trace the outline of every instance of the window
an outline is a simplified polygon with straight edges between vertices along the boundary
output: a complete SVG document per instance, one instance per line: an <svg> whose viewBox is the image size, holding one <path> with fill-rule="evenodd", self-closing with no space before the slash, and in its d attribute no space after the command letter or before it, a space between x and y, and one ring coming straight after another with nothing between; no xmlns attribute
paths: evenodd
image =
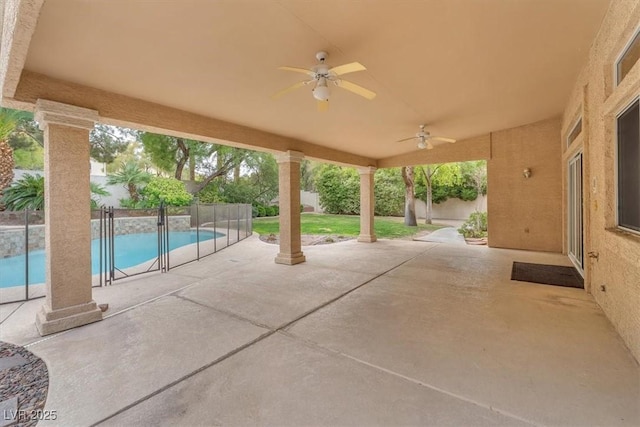
<svg viewBox="0 0 640 427"><path fill-rule="evenodd" d="M617 117L617 144L618 178L618 226L640 232L640 103L637 98L632 104Z"/></svg>
<svg viewBox="0 0 640 427"><path fill-rule="evenodd" d="M639 27L630 43L625 49L616 63L616 84L620 84L620 83L636 63L640 57L640 29Z"/></svg>
<svg viewBox="0 0 640 427"><path fill-rule="evenodd" d="M567 147L569 147L574 140L581 134L582 128L582 119L580 118L574 126L567 138Z"/></svg>

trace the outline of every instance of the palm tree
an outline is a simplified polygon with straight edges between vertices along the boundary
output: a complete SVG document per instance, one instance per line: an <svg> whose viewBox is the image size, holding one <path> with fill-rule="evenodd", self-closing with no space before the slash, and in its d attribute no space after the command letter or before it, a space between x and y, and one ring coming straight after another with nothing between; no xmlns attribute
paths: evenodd
<svg viewBox="0 0 640 427"><path fill-rule="evenodd" d="M112 175L109 176L107 183L111 185L118 184L122 184L128 190L131 200L136 203L139 201L139 196L138 187L142 184L149 182L151 175L140 168L136 162L132 161L128 161L120 166L119 170Z"/></svg>
<svg viewBox="0 0 640 427"><path fill-rule="evenodd" d="M32 115L30 113L4 108L0 108L0 198L4 189L10 185L13 180L14 175L13 171L14 167L13 150L9 143L9 138L20 126L23 122L30 120Z"/></svg>
<svg viewBox="0 0 640 427"><path fill-rule="evenodd" d="M90 182L91 204L91 209L98 209L100 201L99 197L105 196L109 196L111 193L103 186L94 182Z"/></svg>

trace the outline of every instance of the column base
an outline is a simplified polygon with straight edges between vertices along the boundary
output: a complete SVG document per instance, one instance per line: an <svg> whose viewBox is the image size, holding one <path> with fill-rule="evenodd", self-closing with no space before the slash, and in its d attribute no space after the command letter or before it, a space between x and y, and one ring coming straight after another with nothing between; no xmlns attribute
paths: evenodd
<svg viewBox="0 0 640 427"><path fill-rule="evenodd" d="M372 243L377 241L377 237L374 235L359 235L357 239L358 242L368 243Z"/></svg>
<svg viewBox="0 0 640 427"><path fill-rule="evenodd" d="M293 265L298 264L306 261L306 259L302 252L292 254L284 254L280 253L276 256L275 261L276 264Z"/></svg>
<svg viewBox="0 0 640 427"><path fill-rule="evenodd" d="M51 310L43 304L41 310L37 313L36 320L36 324L39 334L43 336L59 332L102 320L102 311L97 306L94 301L57 310Z"/></svg>

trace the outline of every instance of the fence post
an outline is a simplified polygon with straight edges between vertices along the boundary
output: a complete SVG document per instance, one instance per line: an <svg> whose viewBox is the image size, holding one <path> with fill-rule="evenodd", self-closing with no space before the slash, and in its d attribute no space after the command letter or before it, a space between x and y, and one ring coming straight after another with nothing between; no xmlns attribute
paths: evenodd
<svg viewBox="0 0 640 427"><path fill-rule="evenodd" d="M200 246L199 225L199 204L197 203L195 204L196 220L196 234L197 254L197 259L199 262L200 258Z"/></svg>
<svg viewBox="0 0 640 427"><path fill-rule="evenodd" d="M103 263L102 251L103 237L103 217L104 207L102 206L99 211L99 239L98 243L99 251L99 286L102 287L102 279L103 279L102 275L103 269L102 271Z"/></svg>
<svg viewBox="0 0 640 427"><path fill-rule="evenodd" d="M25 208L25 299L29 301L29 210Z"/></svg>
<svg viewBox="0 0 640 427"><path fill-rule="evenodd" d="M115 237L114 214L114 207L110 205L108 215L109 228L108 235L108 246L109 254L108 258L109 262L109 284L110 286L115 278Z"/></svg>
<svg viewBox="0 0 640 427"><path fill-rule="evenodd" d="M245 205L245 238L249 236L249 219L250 219L252 215L252 211L249 206L251 205Z"/></svg>
<svg viewBox="0 0 640 427"><path fill-rule="evenodd" d="M216 214L216 204L213 204L213 213L214 233L214 253L217 252L217 237Z"/></svg>

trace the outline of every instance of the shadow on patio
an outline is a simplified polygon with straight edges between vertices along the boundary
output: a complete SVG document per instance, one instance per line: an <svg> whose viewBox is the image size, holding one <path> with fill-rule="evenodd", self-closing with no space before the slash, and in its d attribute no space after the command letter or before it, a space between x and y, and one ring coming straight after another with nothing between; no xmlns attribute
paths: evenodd
<svg viewBox="0 0 640 427"><path fill-rule="evenodd" d="M401 424L458 425L640 425L640 372L638 365L593 299L582 290L509 281L512 261L568 264L563 255L405 241L381 241L373 245L352 242L304 248L308 262L294 267L273 264L278 247L263 243L255 236L212 257L159 275L139 278L94 291L94 300L111 304L105 320L41 340L32 322L42 300L2 307L2 339L23 345L46 361L51 378L46 410L57 410L61 425L107 424L188 425L254 424L271 425Z"/></svg>

